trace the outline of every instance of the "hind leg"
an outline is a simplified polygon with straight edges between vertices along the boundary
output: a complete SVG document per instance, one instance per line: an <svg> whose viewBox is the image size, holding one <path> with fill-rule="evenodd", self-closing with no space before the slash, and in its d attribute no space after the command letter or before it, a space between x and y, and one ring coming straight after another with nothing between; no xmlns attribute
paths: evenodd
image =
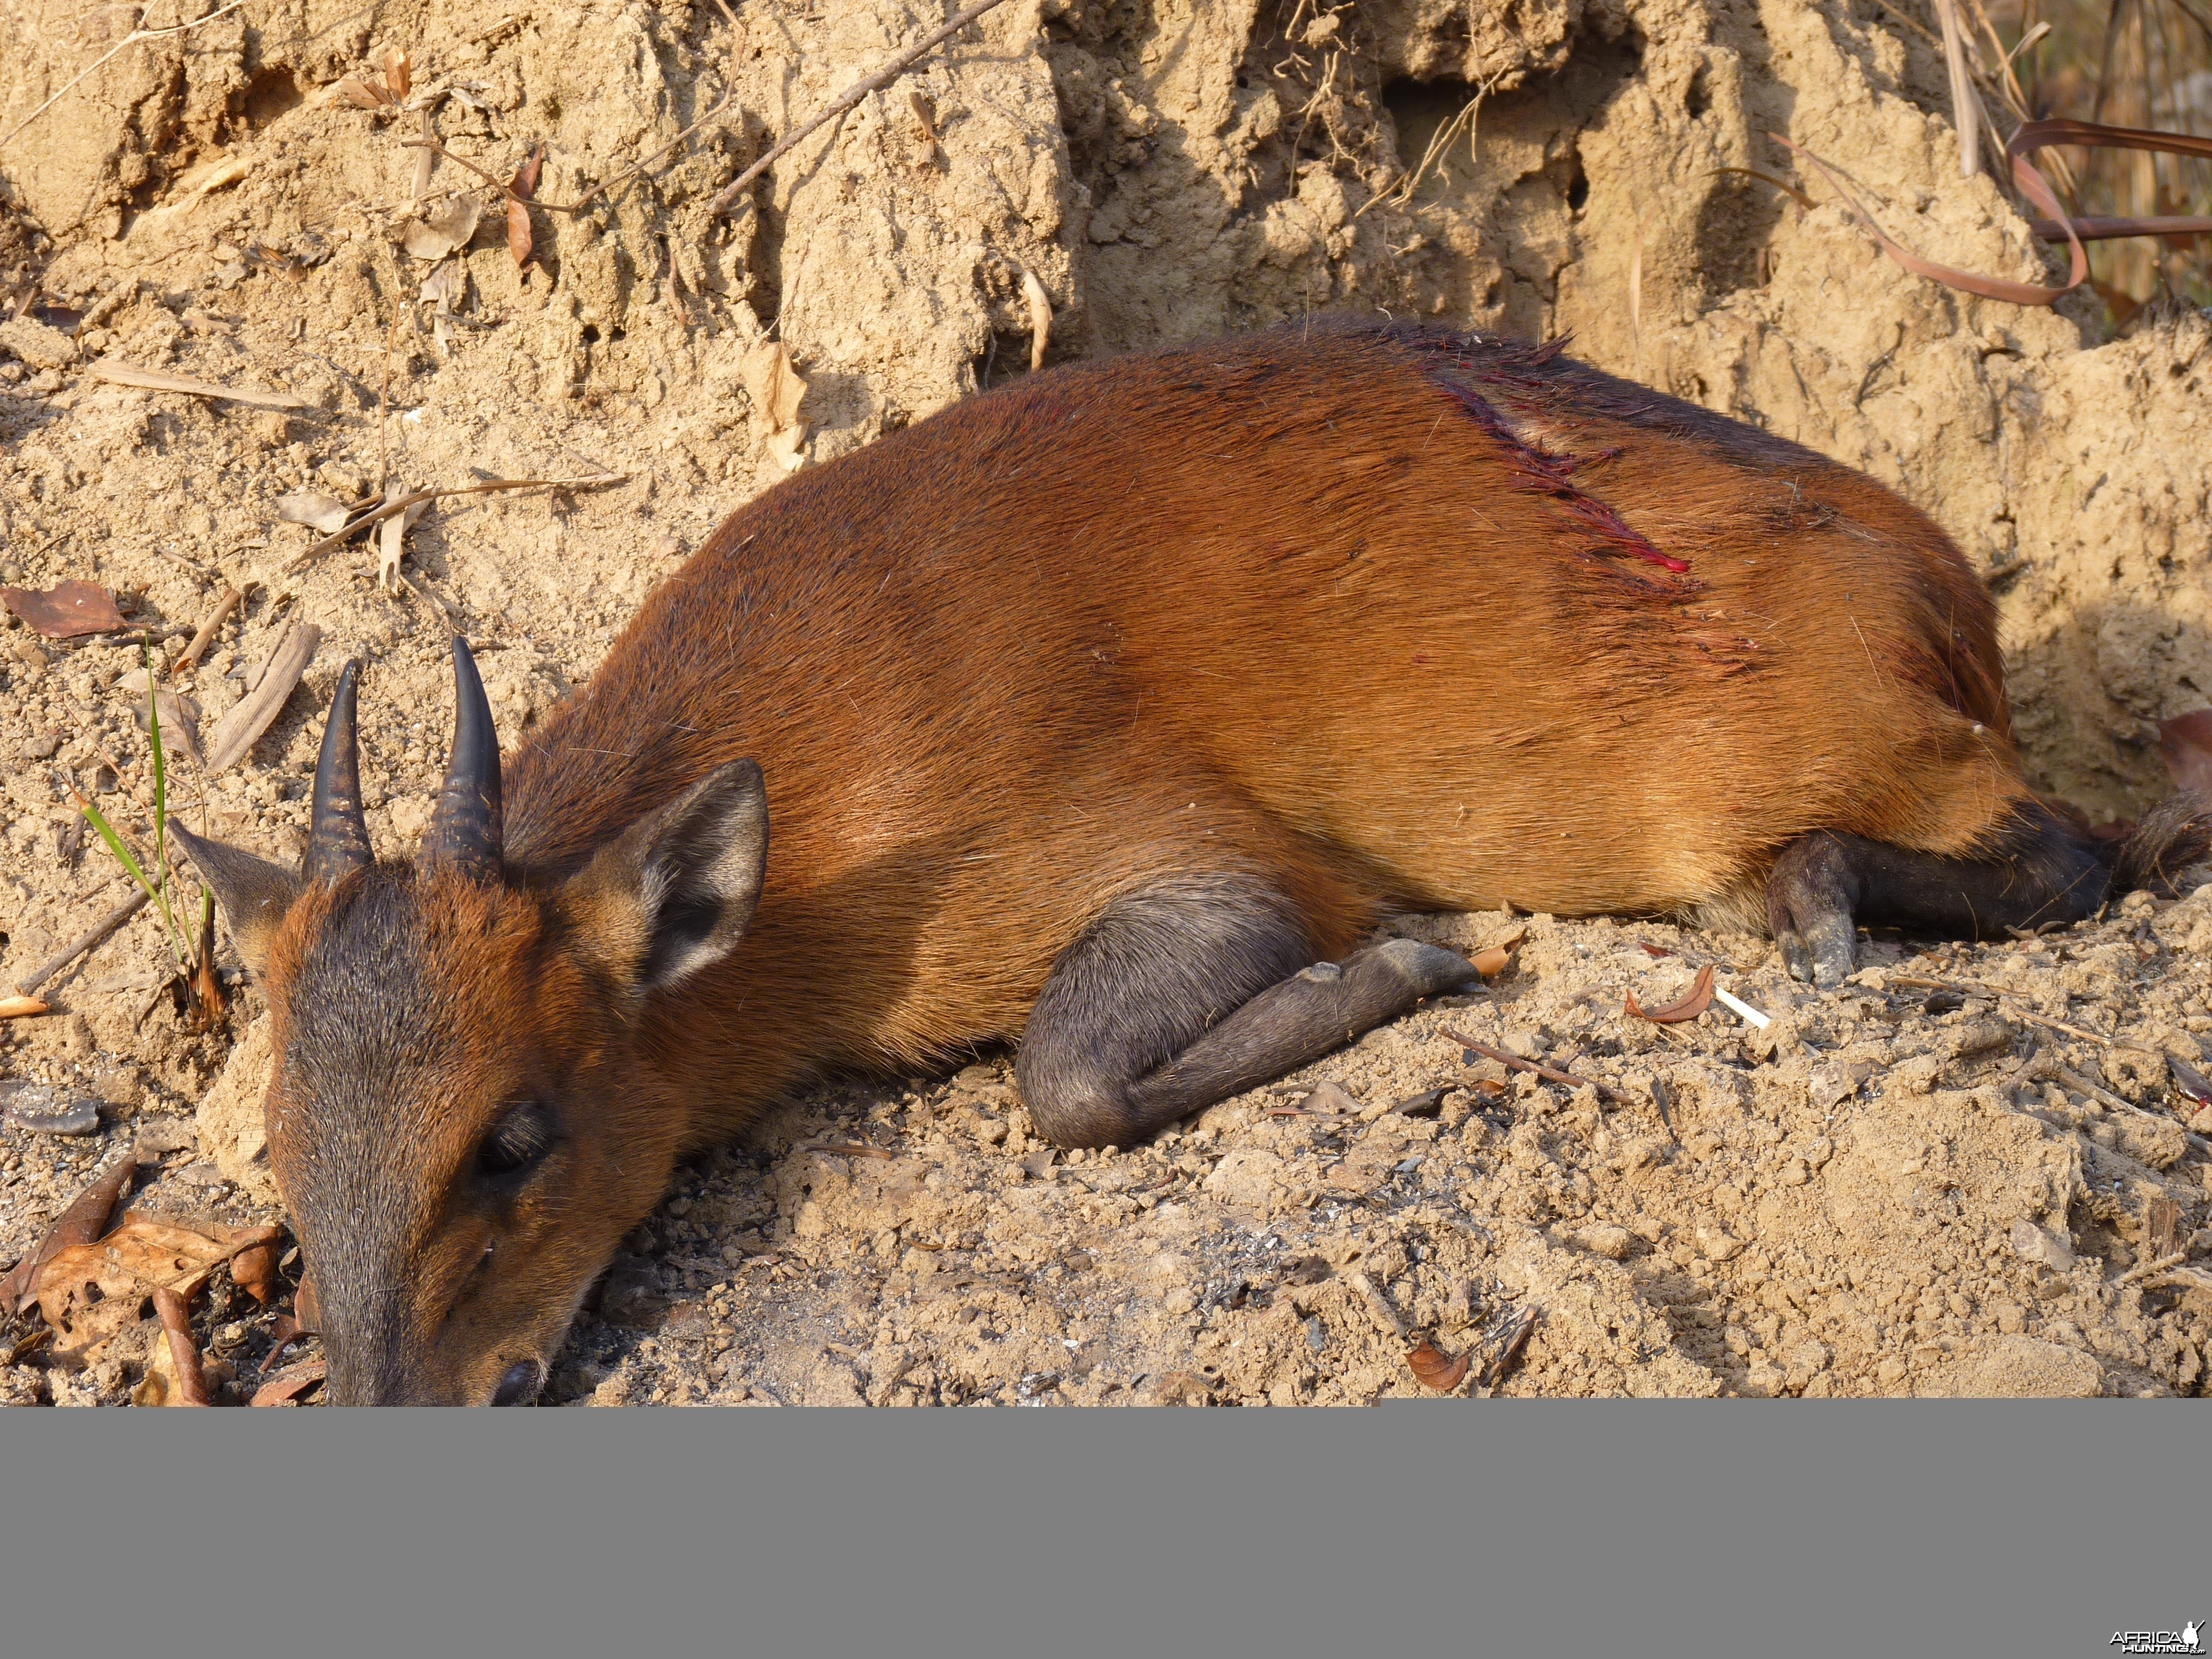
<svg viewBox="0 0 2212 1659"><path fill-rule="evenodd" d="M1820 831L1788 844L1778 858L1766 887L1770 927L1792 976L1829 988L1840 983L1854 969L1856 926L1889 926L1947 937L1979 939L2051 921L2079 920L2094 913L2109 895L2112 872L2088 839L2039 805L2023 808L1996 850L1983 858L1946 858L1843 834Z"/></svg>
<svg viewBox="0 0 2212 1659"><path fill-rule="evenodd" d="M1475 969L1455 953L1403 939L1358 951L1340 963L1319 963L1293 905L1252 877L1221 876L1164 883L1118 901L1060 956L1032 1012L1016 1062L1017 1085L1043 1135L1063 1146L1132 1146L1176 1120L1315 1060L1430 997L1474 981Z"/></svg>

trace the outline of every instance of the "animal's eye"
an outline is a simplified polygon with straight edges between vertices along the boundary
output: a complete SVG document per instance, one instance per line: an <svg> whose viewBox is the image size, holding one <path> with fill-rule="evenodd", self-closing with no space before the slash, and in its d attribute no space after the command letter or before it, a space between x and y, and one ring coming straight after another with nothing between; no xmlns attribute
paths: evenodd
<svg viewBox="0 0 2212 1659"><path fill-rule="evenodd" d="M511 1178L536 1165L550 1151L557 1138L557 1122L552 1108L542 1103L529 1100L514 1106L481 1143L477 1155L478 1171L486 1176Z"/></svg>

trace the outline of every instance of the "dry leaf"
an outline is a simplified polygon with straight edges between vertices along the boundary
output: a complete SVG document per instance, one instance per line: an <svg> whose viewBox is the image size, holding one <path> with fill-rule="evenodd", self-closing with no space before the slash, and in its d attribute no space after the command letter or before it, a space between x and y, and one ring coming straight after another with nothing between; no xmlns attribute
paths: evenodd
<svg viewBox="0 0 2212 1659"><path fill-rule="evenodd" d="M482 203L478 198L470 193L452 198L422 221L410 222L403 234L401 245L410 256L427 261L435 262L467 246L473 238L482 216Z"/></svg>
<svg viewBox="0 0 2212 1659"><path fill-rule="evenodd" d="M389 107L392 102L383 87L374 86L349 76L337 82L338 94L357 107L374 111Z"/></svg>
<svg viewBox="0 0 2212 1659"><path fill-rule="evenodd" d="M411 87L410 58L404 50L395 47L386 51L382 64L391 101L397 103L404 100L408 95Z"/></svg>
<svg viewBox="0 0 2212 1659"><path fill-rule="evenodd" d="M1467 1375L1471 1364L1471 1353L1463 1353L1455 1359L1449 1359L1431 1344L1424 1342L1408 1355L1407 1362L1416 1379L1425 1387L1438 1392L1446 1392L1458 1386Z"/></svg>
<svg viewBox="0 0 2212 1659"><path fill-rule="evenodd" d="M544 151L541 143L517 171L510 186L511 194L507 204L507 236L510 252L518 268L526 267L534 256L534 237L525 202L534 197L539 180Z"/></svg>
<svg viewBox="0 0 2212 1659"><path fill-rule="evenodd" d="M295 1290L294 1298L294 1315L299 1333L304 1335L320 1334L319 1300L310 1277L304 1271Z"/></svg>
<svg viewBox="0 0 2212 1659"><path fill-rule="evenodd" d="M206 769L210 774L222 771L244 756L276 717L314 656L321 637L320 628L295 620L289 622L260 671L252 691L221 718L209 736Z"/></svg>
<svg viewBox="0 0 2212 1659"><path fill-rule="evenodd" d="M73 1244L55 1252L38 1270L33 1291L44 1318L58 1333L60 1351L89 1361L94 1352L141 1319L143 1304L158 1289L167 1288L188 1301L205 1282L213 1267L240 1249L276 1237L276 1228L222 1229L220 1237L131 1211L115 1231L89 1243Z"/></svg>
<svg viewBox="0 0 2212 1659"><path fill-rule="evenodd" d="M33 1298L40 1269L61 1250L94 1241L106 1231L110 1215L138 1165L135 1148L103 1174L58 1218L37 1247L0 1282L0 1310L20 1312Z"/></svg>
<svg viewBox="0 0 2212 1659"><path fill-rule="evenodd" d="M2163 754L2174 788L2179 791L2212 797L2212 708L2193 710L2159 722Z"/></svg>
<svg viewBox="0 0 2212 1659"><path fill-rule="evenodd" d="M167 1345L177 1384L174 1402L179 1406L206 1407L211 1403L202 1370L198 1347L191 1328L186 1300L175 1291L165 1286L155 1289L152 1300L167 1339Z"/></svg>
<svg viewBox="0 0 2212 1659"><path fill-rule="evenodd" d="M252 1407L284 1407L296 1404L298 1396L313 1384L325 1380L328 1363L321 1357L305 1360L280 1370L257 1390L250 1402Z"/></svg>
<svg viewBox="0 0 2212 1659"><path fill-rule="evenodd" d="M213 191L236 185L251 175L252 161L242 156L218 156L187 170L174 181L173 198L154 210L155 215L187 213Z"/></svg>
<svg viewBox="0 0 2212 1659"><path fill-rule="evenodd" d="M231 1272L234 1281L254 1297L258 1305L268 1306L277 1291L276 1252L272 1243L252 1245L239 1252L231 1261Z"/></svg>
<svg viewBox="0 0 2212 1659"><path fill-rule="evenodd" d="M121 629L125 623L109 592L94 583L72 579L47 590L31 591L11 587L0 589L0 596L8 609L46 638L63 639Z"/></svg>
<svg viewBox="0 0 2212 1659"><path fill-rule="evenodd" d="M0 1019L34 1017L52 1012L51 1005L34 996L11 995L0 999Z"/></svg>
<svg viewBox="0 0 2212 1659"><path fill-rule="evenodd" d="M781 343L763 343L746 352L740 368L750 400L768 428L768 447L788 472L797 471L806 463L802 448L808 429L799 411L808 388L805 381L796 369L787 347Z"/></svg>
<svg viewBox="0 0 2212 1659"><path fill-rule="evenodd" d="M1690 992L1681 1000L1662 1007L1646 1010L1640 1006L1632 991L1627 994L1626 1007L1630 1015L1662 1024L1686 1022L1696 1018L1710 1006L1714 999L1714 974L1712 967L1709 964L1700 969Z"/></svg>
<svg viewBox="0 0 2212 1659"><path fill-rule="evenodd" d="M380 562L378 580L386 592L398 594L400 582L398 569L404 551L404 542L406 530L419 519L428 503L420 501L383 520L379 528ZM385 501L387 506L410 493L396 479L387 485Z"/></svg>
<svg viewBox="0 0 2212 1659"><path fill-rule="evenodd" d="M1495 980L1510 967L1518 950L1527 937L1527 930L1524 927L1509 938L1483 950L1470 958L1472 964L1485 981Z"/></svg>
<svg viewBox="0 0 2212 1659"><path fill-rule="evenodd" d="M279 498L276 505L279 521L305 525L325 536L342 529L350 515L350 507L333 496L315 491L297 491Z"/></svg>
<svg viewBox="0 0 2212 1659"><path fill-rule="evenodd" d="M258 387L233 387L147 369L111 359L101 359L88 365L88 371L94 380L148 390L168 392L280 410L301 410L309 407L309 400L301 395Z"/></svg>
<svg viewBox="0 0 2212 1659"><path fill-rule="evenodd" d="M155 702L158 712L164 744L179 742L196 766L202 758L197 733L202 711L196 701L165 689L155 692ZM151 725L142 684L133 702L133 716L141 732L150 734Z"/></svg>
<svg viewBox="0 0 2212 1659"><path fill-rule="evenodd" d="M467 279L465 267L457 260L439 264L420 288L419 299L432 308L434 337L441 354L451 355L451 320L455 308L465 294Z"/></svg>

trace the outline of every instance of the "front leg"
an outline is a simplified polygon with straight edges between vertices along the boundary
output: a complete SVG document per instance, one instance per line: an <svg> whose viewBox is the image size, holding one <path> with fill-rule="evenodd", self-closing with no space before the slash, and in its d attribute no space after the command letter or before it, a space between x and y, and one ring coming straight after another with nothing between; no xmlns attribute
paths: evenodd
<svg viewBox="0 0 2212 1659"><path fill-rule="evenodd" d="M1030 1018L1016 1064L1017 1084L1042 1133L1061 1146L1132 1146L1173 1121L1319 1058L1429 998L1474 981L1477 970L1455 952L1401 939L1358 951L1340 963L1318 963L1291 904L1251 877L1224 876L1166 884L1118 900L1060 956Z"/></svg>

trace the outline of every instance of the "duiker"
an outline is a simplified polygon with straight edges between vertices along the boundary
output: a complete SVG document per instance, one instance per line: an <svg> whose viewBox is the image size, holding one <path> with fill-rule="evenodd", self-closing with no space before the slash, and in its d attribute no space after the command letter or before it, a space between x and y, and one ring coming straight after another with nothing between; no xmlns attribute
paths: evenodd
<svg viewBox="0 0 2212 1659"><path fill-rule="evenodd" d="M2204 825L2182 804L2107 852L2030 793L2012 747L1991 604L1971 568L1930 520L1865 477L1777 439L1527 345L1392 326L1335 325L1049 370L782 483L738 512L647 602L597 675L503 761L468 648L454 641L459 724L433 823L413 863L377 860L359 800L352 665L331 702L303 866L284 869L176 829L268 992L277 1063L266 1107L272 1162L319 1291L336 1401L528 1401L588 1288L689 1152L732 1137L794 1085L830 1070L907 1071L997 1039L1018 1043L1017 1083L1041 1131L1065 1146L1121 1145L1301 1064L1473 976L1459 956L1406 939L1353 948L1390 911L1490 907L1723 917L1769 926L1792 972L1828 987L1851 971L1859 922L1962 937L2071 917L2205 849Z"/></svg>

